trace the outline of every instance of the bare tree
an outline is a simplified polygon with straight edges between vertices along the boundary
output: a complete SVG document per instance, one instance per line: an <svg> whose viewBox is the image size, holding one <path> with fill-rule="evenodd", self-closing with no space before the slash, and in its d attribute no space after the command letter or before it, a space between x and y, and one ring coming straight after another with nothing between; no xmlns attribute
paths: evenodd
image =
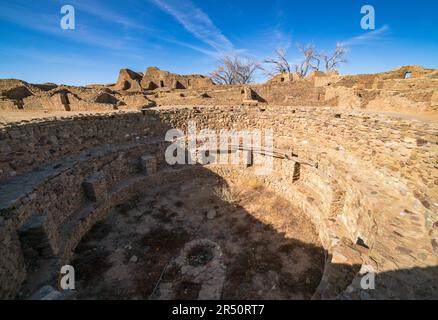
<svg viewBox="0 0 438 320"><path fill-rule="evenodd" d="M320 59L318 56L317 50L313 44L308 44L304 46L298 45L298 50L303 54L304 58L300 63L294 65L295 71L298 75L300 78L304 78L308 74L310 70L319 70L320 63Z"/></svg>
<svg viewBox="0 0 438 320"><path fill-rule="evenodd" d="M246 84L252 82L254 78L256 71L260 68L258 63L249 59L243 58L236 55L231 56L225 56L219 59L218 62L217 69L209 74L214 83L219 84Z"/></svg>
<svg viewBox="0 0 438 320"><path fill-rule="evenodd" d="M304 58L300 63L294 65L296 73L302 78L308 75L311 70L317 71L321 70L321 63L323 63L323 67L325 68L325 72L329 72L337 70L340 64L348 62L345 57L347 50L341 43L337 43L335 50L331 55L328 55L323 52L318 52L318 51L313 44L308 44L305 46L298 46L298 50L303 54Z"/></svg>
<svg viewBox="0 0 438 320"><path fill-rule="evenodd" d="M299 51L304 55L304 59L298 63L292 65L288 62L286 57L286 53L284 49L276 49L276 58L271 58L264 60L264 63L267 64L273 65L273 69L271 70L264 69L266 74L271 77L282 73L289 73L293 72L297 73L299 77L304 78L308 74L310 70L319 70L320 65L321 61L316 50L314 45L308 44L304 46L298 45L297 47Z"/></svg>
<svg viewBox="0 0 438 320"><path fill-rule="evenodd" d="M290 73L292 72L292 68L286 58L286 51L283 49L277 49L276 52L276 57L267 59L263 61L263 63L273 65L273 71L268 71L270 70L263 69L267 75L272 77L273 76L277 74L286 73Z"/></svg>
<svg viewBox="0 0 438 320"><path fill-rule="evenodd" d="M259 63L256 62L252 60L244 59L246 60L241 60L239 61L236 73L237 73L237 83L240 84L245 84L253 82L255 75L256 71L260 68Z"/></svg>
<svg viewBox="0 0 438 320"><path fill-rule="evenodd" d="M219 84L234 84L235 80L235 69L234 64L232 58L228 57L223 57L218 60L218 64L216 69L209 74L210 78L212 79L214 83Z"/></svg>
<svg viewBox="0 0 438 320"><path fill-rule="evenodd" d="M347 63L345 56L347 52L347 49L341 44L339 43L338 42L334 51L331 55L328 55L324 53L321 53L317 54L318 58L324 61L325 67L325 71L328 72L334 71L338 69L339 65L342 63Z"/></svg>

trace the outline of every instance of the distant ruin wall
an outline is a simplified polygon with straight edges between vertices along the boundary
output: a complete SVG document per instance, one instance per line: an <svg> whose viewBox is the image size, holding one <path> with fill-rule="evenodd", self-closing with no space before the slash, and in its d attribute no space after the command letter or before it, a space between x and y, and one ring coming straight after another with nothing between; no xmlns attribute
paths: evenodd
<svg viewBox="0 0 438 320"><path fill-rule="evenodd" d="M400 112L405 113L436 113L438 109L438 71L409 65L386 73L353 75L325 74L321 72L315 72L303 79L297 77L292 74L281 74L262 84L228 85L214 85L210 78L200 75L180 75L152 67L147 69L144 74L125 69L121 70L116 85L97 85L82 87L43 85L33 85L17 80L0 80L0 110L48 111L125 110L139 110L156 105L247 105L251 106L269 104L288 106L330 106L347 109Z"/></svg>
<svg viewBox="0 0 438 320"><path fill-rule="evenodd" d="M160 70L154 67L149 67L144 73L143 77L141 81L141 87L146 90L152 90L160 88L173 89L203 89L212 87L214 85L210 78L200 75L180 75Z"/></svg>

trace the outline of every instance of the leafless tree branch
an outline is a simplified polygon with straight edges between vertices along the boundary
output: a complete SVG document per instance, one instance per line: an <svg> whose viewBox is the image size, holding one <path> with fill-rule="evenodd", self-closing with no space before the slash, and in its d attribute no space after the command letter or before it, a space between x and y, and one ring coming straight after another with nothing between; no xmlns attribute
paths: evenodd
<svg viewBox="0 0 438 320"><path fill-rule="evenodd" d="M338 43L334 51L331 55L328 55L324 53L319 53L318 56L320 59L324 61L325 69L326 72L331 72L337 70L341 63L347 63L345 56L347 52L347 50L342 44Z"/></svg>
<svg viewBox="0 0 438 320"><path fill-rule="evenodd" d="M295 71L298 75L299 77L303 78L308 75L309 71L314 70L319 70L320 62L315 46L312 44L308 44L304 46L298 45L298 49L302 54L305 58L299 63L294 65L295 69Z"/></svg>
<svg viewBox="0 0 438 320"><path fill-rule="evenodd" d="M286 58L286 51L283 49L277 49L276 51L276 55L274 58L270 58L263 61L263 63L273 65L273 69L274 70L270 71L264 69L267 74L271 76L273 76L277 74L286 73L291 73L292 69L289 63Z"/></svg>
<svg viewBox="0 0 438 320"><path fill-rule="evenodd" d="M217 69L208 74L215 84L246 84L252 82L254 78L256 72L260 67L258 63L249 59L245 59L236 55L232 56L224 56L218 60Z"/></svg>

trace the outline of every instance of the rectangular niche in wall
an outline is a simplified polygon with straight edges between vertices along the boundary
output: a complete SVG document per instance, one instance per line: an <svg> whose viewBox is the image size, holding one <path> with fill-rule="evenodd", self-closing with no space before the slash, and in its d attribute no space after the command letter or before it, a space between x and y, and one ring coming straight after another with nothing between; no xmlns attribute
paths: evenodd
<svg viewBox="0 0 438 320"><path fill-rule="evenodd" d="M148 156L142 156L140 159L140 165L143 172L147 174L145 175L151 175L156 173L157 171L157 162L156 157L151 155L146 155Z"/></svg>
<svg viewBox="0 0 438 320"><path fill-rule="evenodd" d="M301 164L299 162L295 162L294 167L293 178L293 182L295 182L299 180L300 178Z"/></svg>
<svg viewBox="0 0 438 320"><path fill-rule="evenodd" d="M46 229L46 225L47 215L34 214L17 230L22 248L27 267L34 267L42 259L47 259L53 257L54 253L50 243L48 233Z"/></svg>

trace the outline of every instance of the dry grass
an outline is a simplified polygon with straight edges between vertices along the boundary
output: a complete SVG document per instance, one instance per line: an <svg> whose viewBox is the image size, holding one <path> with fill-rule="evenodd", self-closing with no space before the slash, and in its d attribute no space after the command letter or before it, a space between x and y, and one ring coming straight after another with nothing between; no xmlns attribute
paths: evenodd
<svg viewBox="0 0 438 320"><path fill-rule="evenodd" d="M222 185L223 186L214 187L213 189L213 193L220 199L224 202L232 205L236 205L240 200L239 193L235 191L228 186Z"/></svg>
<svg viewBox="0 0 438 320"><path fill-rule="evenodd" d="M256 191L263 189L264 187L264 183L258 178L254 177L250 177L250 178L245 179L244 184L245 182L246 187L255 191L258 190Z"/></svg>

